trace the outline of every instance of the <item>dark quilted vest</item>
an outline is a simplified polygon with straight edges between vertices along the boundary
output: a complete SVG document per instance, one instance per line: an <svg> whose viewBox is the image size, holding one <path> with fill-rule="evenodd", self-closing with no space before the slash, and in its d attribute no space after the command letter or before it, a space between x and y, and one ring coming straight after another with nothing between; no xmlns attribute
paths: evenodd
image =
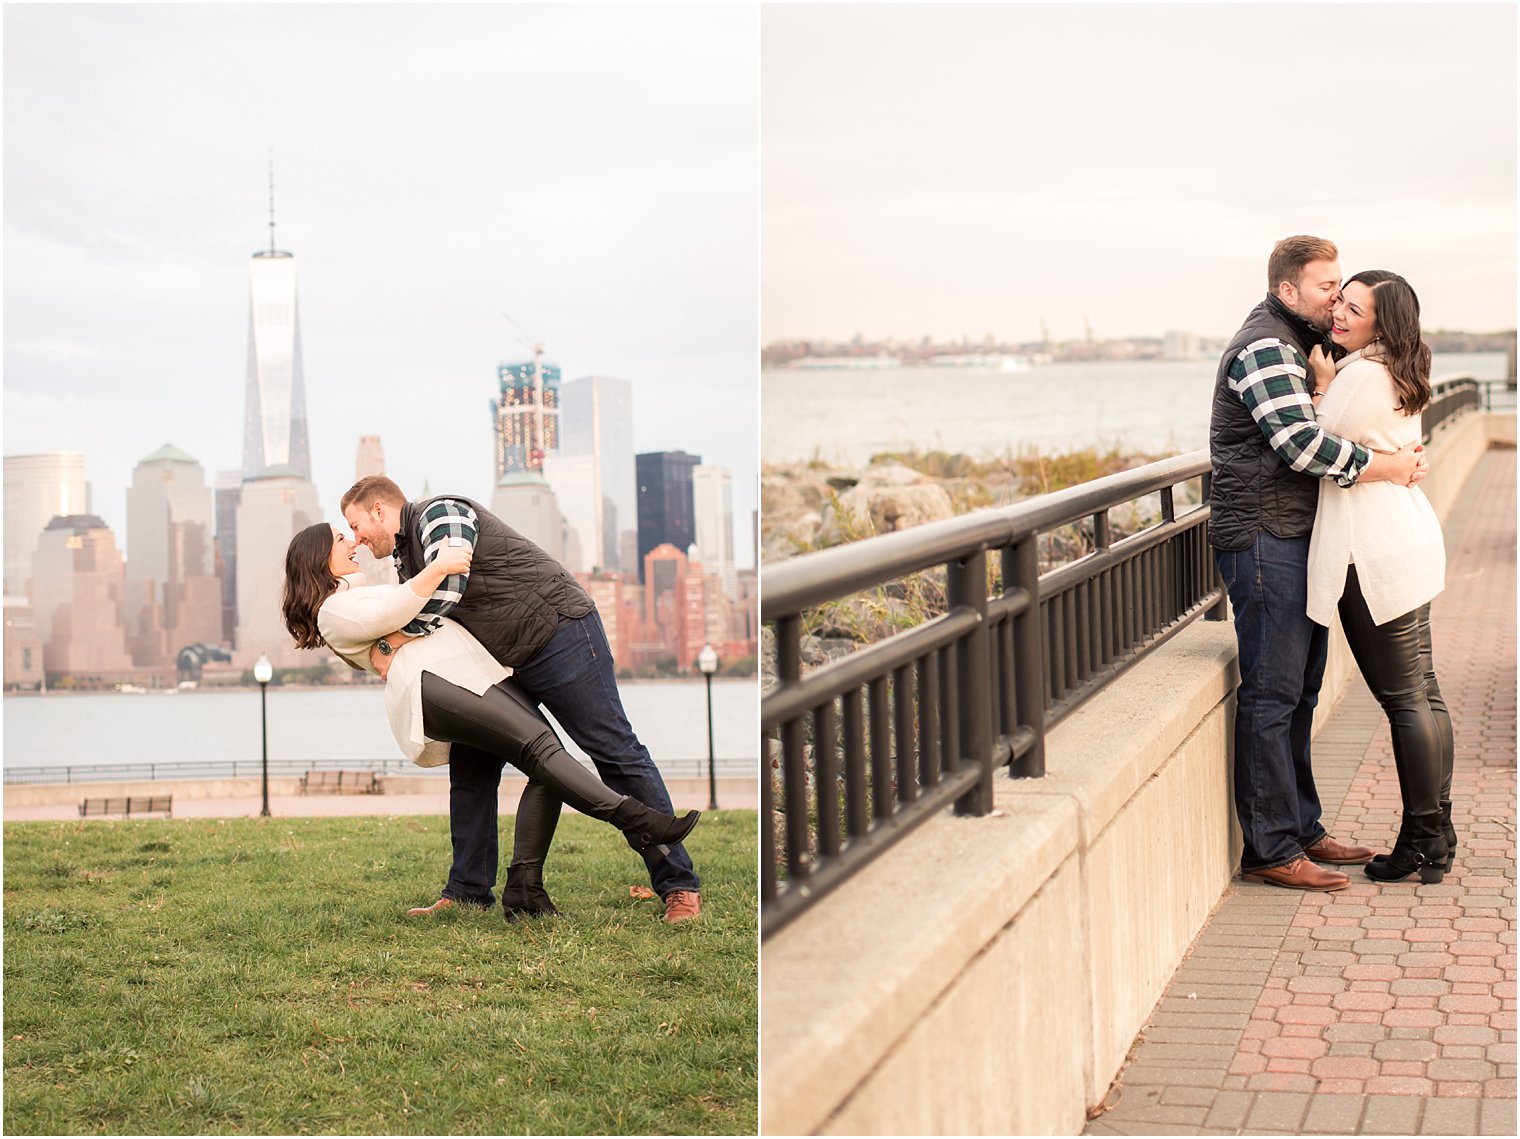
<svg viewBox="0 0 1520 1139"><path fill-rule="evenodd" d="M1305 537L1312 531L1318 499L1318 479L1293 470L1268 446L1266 438L1239 396L1229 387L1228 370L1238 353L1249 344L1262 338L1277 338L1297 347L1306 359L1321 334L1275 298L1269 296L1251 312L1223 355L1216 376L1209 435L1212 478L1209 530L1212 547L1233 551L1249 547L1257 534L1263 530L1279 538Z"/></svg>
<svg viewBox="0 0 1520 1139"><path fill-rule="evenodd" d="M476 512L478 526L477 541L464 598L446 614L470 631L495 658L512 668L526 665L550 640L562 618L579 618L594 609L594 603L578 581L561 564L479 504L461 496L449 495L405 505L402 512L403 543L398 540L397 564L403 582L418 573L424 565L417 524L422 513L435 502L445 499L464 503Z"/></svg>

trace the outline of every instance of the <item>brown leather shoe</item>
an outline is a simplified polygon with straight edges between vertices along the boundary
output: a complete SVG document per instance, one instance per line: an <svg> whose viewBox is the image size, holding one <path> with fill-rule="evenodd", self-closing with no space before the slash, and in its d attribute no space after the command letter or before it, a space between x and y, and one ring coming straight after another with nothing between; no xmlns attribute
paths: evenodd
<svg viewBox="0 0 1520 1139"><path fill-rule="evenodd" d="M664 922L673 924L698 918L701 912L701 902L700 893L696 891L676 890L666 896Z"/></svg>
<svg viewBox="0 0 1520 1139"><path fill-rule="evenodd" d="M1247 881L1259 882L1284 888L1323 892L1335 891L1343 888L1349 884L1349 877L1337 871L1326 870L1316 865L1307 857L1302 856L1283 866L1242 873L1242 878Z"/></svg>
<svg viewBox="0 0 1520 1139"><path fill-rule="evenodd" d="M1316 862L1339 865L1361 865L1371 861L1375 853L1371 847L1343 844L1327 836L1304 850L1306 856Z"/></svg>
<svg viewBox="0 0 1520 1139"><path fill-rule="evenodd" d="M456 900L445 896L440 898L429 906L412 908L407 911L407 916L417 917L434 915L443 911L461 905Z"/></svg>

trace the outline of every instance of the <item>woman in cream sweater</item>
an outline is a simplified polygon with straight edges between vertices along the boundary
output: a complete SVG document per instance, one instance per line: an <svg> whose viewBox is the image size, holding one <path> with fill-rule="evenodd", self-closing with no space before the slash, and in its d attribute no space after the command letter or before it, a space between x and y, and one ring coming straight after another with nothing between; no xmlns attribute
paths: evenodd
<svg viewBox="0 0 1520 1139"><path fill-rule="evenodd" d="M463 744L502 758L524 772L531 782L581 812L616 826L636 851L662 850L681 841L698 821L699 811L676 818L612 791L565 752L553 730L508 678L510 673L464 628L446 617L433 635L411 640L397 650L386 681L385 702L392 730L403 753L422 767L448 763L450 744ZM325 522L298 532L287 549L283 603L284 622L300 648L328 647L354 668L374 672L368 651L376 641L408 624L448 574L468 572L471 549L447 547L419 574L402 585L365 586L358 574L354 542ZM531 842L547 847L554 820L518 818L536 834ZM540 882L535 896L517 907L518 912L555 912ZM515 908L503 897L509 919ZM523 844L516 843L515 861Z"/></svg>
<svg viewBox="0 0 1520 1139"><path fill-rule="evenodd" d="M1318 509L1309 552L1308 616L1326 627L1337 612L1358 667L1389 719L1403 806L1402 824L1392 853L1369 862L1365 872L1375 880L1400 880L1418 871L1423 883L1439 882L1450 866L1456 837L1450 818L1453 739L1450 715L1438 689L1432 661L1430 602L1444 587L1445 557L1440 524L1421 489L1385 482L1340 486L1330 479L1320 480ZM1376 269L1350 277L1334 310L1331 339L1349 354L1333 363L1317 348L1312 359L1318 420L1325 429L1379 451L1392 451L1421 440L1421 411L1430 400L1431 353L1420 334L1418 297L1402 276Z"/></svg>

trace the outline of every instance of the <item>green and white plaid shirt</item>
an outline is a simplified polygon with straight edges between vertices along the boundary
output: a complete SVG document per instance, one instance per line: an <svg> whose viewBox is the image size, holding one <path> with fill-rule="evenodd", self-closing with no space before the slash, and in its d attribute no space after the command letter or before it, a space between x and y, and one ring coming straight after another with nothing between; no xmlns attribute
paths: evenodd
<svg viewBox="0 0 1520 1139"><path fill-rule="evenodd" d="M1228 366L1227 378L1231 389L1243 402L1274 452L1292 469L1317 478L1332 478L1343 487L1356 483L1372 457L1365 447L1325 431L1317 422L1311 398L1312 387L1305 358L1296 347L1274 336L1249 343Z"/></svg>
<svg viewBox="0 0 1520 1139"><path fill-rule="evenodd" d="M422 544L424 564L431 564L445 545L463 543L473 549L477 539L478 522L476 514L466 503L451 499L443 499L434 502L422 513L417 522L418 532L409 538ZM418 615L400 631L415 636L427 636L441 627L441 619L462 599L468 583L468 573L448 575L426 602Z"/></svg>

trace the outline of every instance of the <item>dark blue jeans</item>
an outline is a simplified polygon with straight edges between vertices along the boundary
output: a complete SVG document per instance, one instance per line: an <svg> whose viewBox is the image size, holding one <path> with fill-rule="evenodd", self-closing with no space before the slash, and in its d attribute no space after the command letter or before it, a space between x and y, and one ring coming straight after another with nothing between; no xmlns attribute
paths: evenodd
<svg viewBox="0 0 1520 1139"><path fill-rule="evenodd" d="M525 693L551 714L565 732L592 760L602 781L613 790L669 814L674 809L660 773L629 723L618 693L612 656L599 615L594 609L584 617L564 620L548 644L513 677ZM497 864L497 789L502 769L501 760L455 744L450 761L450 810L454 860L444 895L491 904ZM678 844L665 859L656 850L644 855L654 890L662 898L674 890L699 890L700 883L689 854Z"/></svg>
<svg viewBox="0 0 1520 1139"><path fill-rule="evenodd" d="M448 769L450 785L450 822L453 859L448 880L441 893L445 896L490 907L494 902L493 888L496 884L499 858L498 831L498 802L499 786L506 763L505 758L456 742L451 745ZM551 809L558 812L560 804L550 796Z"/></svg>
<svg viewBox="0 0 1520 1139"><path fill-rule="evenodd" d="M1215 560L1231 601L1238 644L1240 673L1234 734L1234 797L1243 837L1242 871L1251 871L1287 865L1325 835L1310 756L1313 719L1326 663L1329 630L1311 621L1306 614L1308 537L1283 540L1263 532L1244 551L1215 550Z"/></svg>

